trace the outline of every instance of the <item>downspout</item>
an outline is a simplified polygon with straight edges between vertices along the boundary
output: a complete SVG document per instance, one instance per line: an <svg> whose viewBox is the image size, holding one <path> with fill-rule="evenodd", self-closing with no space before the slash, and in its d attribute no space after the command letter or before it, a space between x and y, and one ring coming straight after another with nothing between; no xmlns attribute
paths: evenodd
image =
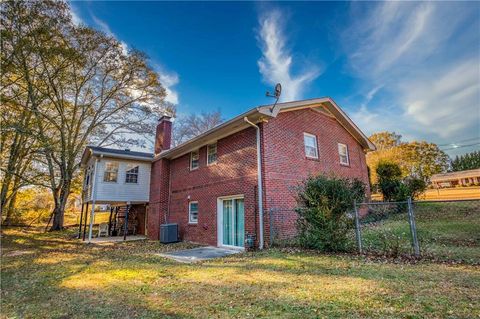
<svg viewBox="0 0 480 319"><path fill-rule="evenodd" d="M97 176L98 170L97 172L99 158L97 156L95 160L93 179L92 184L92 194L91 192L92 204L90 218L88 241L90 243L92 238L94 213L96 196L96 186ZM100 156L103 157L103 155Z"/></svg>
<svg viewBox="0 0 480 319"><path fill-rule="evenodd" d="M262 161L261 150L260 131L260 127L249 120L248 117L244 117L244 121L256 129L256 135L257 157L257 164L258 186L258 196L259 218L259 249L264 249L264 237L263 233L264 229L263 224L263 189L262 172L261 159Z"/></svg>

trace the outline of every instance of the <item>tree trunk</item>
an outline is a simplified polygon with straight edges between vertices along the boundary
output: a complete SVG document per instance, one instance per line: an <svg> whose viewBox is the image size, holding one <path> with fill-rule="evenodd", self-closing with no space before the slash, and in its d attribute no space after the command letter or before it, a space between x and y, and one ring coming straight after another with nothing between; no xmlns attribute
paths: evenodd
<svg viewBox="0 0 480 319"><path fill-rule="evenodd" d="M54 197L54 201L55 205L52 213L53 215L53 222L50 231L55 231L64 229L64 215L67 202L70 191L70 181L65 181L65 183L62 187L59 192L55 192Z"/></svg>
<svg viewBox="0 0 480 319"><path fill-rule="evenodd" d="M6 211L6 216L4 221L4 225L6 226L10 226L12 221L12 216L15 212L16 200L17 196L17 192L15 192L11 197L9 201L8 202L8 206L6 206L4 207Z"/></svg>

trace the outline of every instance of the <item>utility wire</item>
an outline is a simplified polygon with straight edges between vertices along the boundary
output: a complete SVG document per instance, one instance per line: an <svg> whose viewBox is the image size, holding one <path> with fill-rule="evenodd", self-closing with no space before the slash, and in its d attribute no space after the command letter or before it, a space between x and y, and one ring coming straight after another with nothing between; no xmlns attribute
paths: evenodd
<svg viewBox="0 0 480 319"><path fill-rule="evenodd" d="M439 147L444 146L449 146L453 145L457 143L469 142L470 141L476 140L480 140L480 137L473 137L475 138L471 138L459 141L453 142L446 144L438 144Z"/></svg>
<svg viewBox="0 0 480 319"><path fill-rule="evenodd" d="M443 151L456 149L461 148L473 146L478 145L480 145L480 142L479 142L477 143L476 143L465 145L454 147L443 149L442 149Z"/></svg>

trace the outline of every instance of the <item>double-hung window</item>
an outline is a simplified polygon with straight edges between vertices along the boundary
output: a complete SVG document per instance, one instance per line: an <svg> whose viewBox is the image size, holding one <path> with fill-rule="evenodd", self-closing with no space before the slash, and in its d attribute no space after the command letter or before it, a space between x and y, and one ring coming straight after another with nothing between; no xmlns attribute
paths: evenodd
<svg viewBox="0 0 480 319"><path fill-rule="evenodd" d="M198 202L194 201L190 202L189 203L189 223L194 224L198 223Z"/></svg>
<svg viewBox="0 0 480 319"><path fill-rule="evenodd" d="M191 152L190 165L190 170L193 170L198 168L199 166L199 150L196 150Z"/></svg>
<svg viewBox="0 0 480 319"><path fill-rule="evenodd" d="M139 166L134 164L129 164L127 165L126 174L125 183L138 183L138 180Z"/></svg>
<svg viewBox="0 0 480 319"><path fill-rule="evenodd" d="M317 140L316 136L308 133L304 133L304 140L305 154L307 158L311 158L318 159L318 151Z"/></svg>
<svg viewBox="0 0 480 319"><path fill-rule="evenodd" d="M209 165L213 164L217 162L217 143L215 143L213 144L207 145L207 165Z"/></svg>
<svg viewBox="0 0 480 319"><path fill-rule="evenodd" d="M349 165L349 161L348 146L344 144L338 143L338 150L340 162L343 165Z"/></svg>
<svg viewBox="0 0 480 319"><path fill-rule="evenodd" d="M118 172L119 165L118 162L111 162L107 161L105 164L104 178L104 182L117 182Z"/></svg>

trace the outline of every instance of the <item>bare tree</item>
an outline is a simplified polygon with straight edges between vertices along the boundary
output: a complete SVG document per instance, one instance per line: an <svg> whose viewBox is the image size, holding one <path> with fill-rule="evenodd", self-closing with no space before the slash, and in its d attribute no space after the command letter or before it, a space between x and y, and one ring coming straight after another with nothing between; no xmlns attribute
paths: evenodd
<svg viewBox="0 0 480 319"><path fill-rule="evenodd" d="M72 23L68 3L58 1L6 2L2 11L2 37L2 47L11 64L9 75L1 75L22 79L11 86L27 95L27 103L17 103L21 107L31 113L41 158L36 165L40 173L44 174L54 202L52 231L63 228L63 217L73 178L78 171L82 152L88 142L106 146L110 143L140 145L143 140L138 135L151 135L154 120L166 111L164 104L165 91L158 79L158 75L147 65L147 57L142 53L133 49L126 53L120 42L112 37L84 26L77 26Z"/></svg>
<svg viewBox="0 0 480 319"><path fill-rule="evenodd" d="M205 112L198 114L191 114L183 117L179 117L174 121L173 128L173 146L178 145L186 141L199 135L204 132L209 130L223 122L222 116L220 111L214 111L212 112Z"/></svg>

